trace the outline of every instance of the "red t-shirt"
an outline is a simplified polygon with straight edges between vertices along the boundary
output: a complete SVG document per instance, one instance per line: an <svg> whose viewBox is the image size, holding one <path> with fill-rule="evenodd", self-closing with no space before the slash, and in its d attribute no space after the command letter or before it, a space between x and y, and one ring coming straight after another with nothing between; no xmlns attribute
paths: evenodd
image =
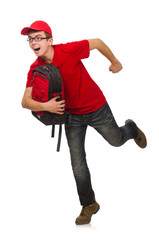
<svg viewBox="0 0 159 240"><path fill-rule="evenodd" d="M66 112L77 114L84 114L92 112L99 109L101 107L107 102L102 92L98 86L93 80L90 76L83 64L81 59L88 58L90 53L89 44L88 40L84 40L82 41L55 45L53 46L54 50L54 55L52 64L58 67L61 73L63 79L64 85L64 91L66 107ZM32 73L33 69L37 67L46 63L42 58L38 57L34 63L32 64L28 73L28 78L27 82L26 87L32 87Z"/></svg>

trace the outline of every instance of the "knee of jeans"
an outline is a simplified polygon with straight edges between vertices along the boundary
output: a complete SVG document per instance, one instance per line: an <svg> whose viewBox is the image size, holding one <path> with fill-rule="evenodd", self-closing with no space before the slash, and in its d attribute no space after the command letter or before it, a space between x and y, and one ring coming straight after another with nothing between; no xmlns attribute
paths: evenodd
<svg viewBox="0 0 159 240"><path fill-rule="evenodd" d="M110 132L108 136L107 134L107 139L106 139L110 145L114 146L115 147L120 147L123 143L124 138L123 135L124 137L122 130L118 128L118 129L111 130L111 135Z"/></svg>
<svg viewBox="0 0 159 240"><path fill-rule="evenodd" d="M115 147L120 147L122 144L121 138L119 137L114 138L116 137L113 138L109 140L108 139L109 144Z"/></svg>
<svg viewBox="0 0 159 240"><path fill-rule="evenodd" d="M79 176L81 178L85 176L88 172L88 168L86 163L84 162L78 163L80 162L75 162L77 163L72 163L72 167L74 175L74 176L78 178Z"/></svg>
<svg viewBox="0 0 159 240"><path fill-rule="evenodd" d="M122 145L121 142L117 141L113 141L115 142L111 142L110 144L115 147L120 147Z"/></svg>

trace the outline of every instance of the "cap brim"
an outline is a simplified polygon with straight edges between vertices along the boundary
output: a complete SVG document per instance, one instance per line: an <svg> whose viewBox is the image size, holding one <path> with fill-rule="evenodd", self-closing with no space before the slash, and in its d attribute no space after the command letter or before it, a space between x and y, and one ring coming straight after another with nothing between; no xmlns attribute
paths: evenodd
<svg viewBox="0 0 159 240"><path fill-rule="evenodd" d="M22 29L21 34L23 35L27 35L27 34L29 30L34 30L28 27L26 27Z"/></svg>
<svg viewBox="0 0 159 240"><path fill-rule="evenodd" d="M27 35L28 31L33 30L38 31L42 31L42 30L35 28L26 27L22 29L21 34L23 35Z"/></svg>

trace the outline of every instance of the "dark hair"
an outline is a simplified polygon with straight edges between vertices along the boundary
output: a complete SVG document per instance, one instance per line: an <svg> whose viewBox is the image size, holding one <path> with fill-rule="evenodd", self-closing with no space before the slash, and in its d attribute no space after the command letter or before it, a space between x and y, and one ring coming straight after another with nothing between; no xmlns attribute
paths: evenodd
<svg viewBox="0 0 159 240"><path fill-rule="evenodd" d="M28 36L30 33L38 32L40 30L29 30L27 33ZM44 31L45 35L48 39L53 37L48 33Z"/></svg>
<svg viewBox="0 0 159 240"><path fill-rule="evenodd" d="M51 38L53 37L49 34L50 33L44 32L46 36L48 39Z"/></svg>

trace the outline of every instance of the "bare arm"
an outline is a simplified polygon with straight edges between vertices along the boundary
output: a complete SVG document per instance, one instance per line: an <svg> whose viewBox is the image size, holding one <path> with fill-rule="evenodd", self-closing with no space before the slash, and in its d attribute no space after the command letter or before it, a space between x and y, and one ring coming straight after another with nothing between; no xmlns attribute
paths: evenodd
<svg viewBox="0 0 159 240"><path fill-rule="evenodd" d="M57 97L56 97L52 99L47 102L44 103L38 102L32 99L31 92L32 94L32 89L33 88L29 87L25 89L24 95L22 101L22 107L25 108L29 109L33 111L48 111L53 113L62 114L64 113L65 106L65 102L64 100L60 101L55 101L59 98Z"/></svg>
<svg viewBox="0 0 159 240"><path fill-rule="evenodd" d="M113 72L114 73L116 73L120 71L121 69L122 71L122 66L120 62L117 59L109 48L102 40L97 38L98 39L89 39L89 44L90 50L96 49L103 55L111 62L111 67L110 65L109 70Z"/></svg>

